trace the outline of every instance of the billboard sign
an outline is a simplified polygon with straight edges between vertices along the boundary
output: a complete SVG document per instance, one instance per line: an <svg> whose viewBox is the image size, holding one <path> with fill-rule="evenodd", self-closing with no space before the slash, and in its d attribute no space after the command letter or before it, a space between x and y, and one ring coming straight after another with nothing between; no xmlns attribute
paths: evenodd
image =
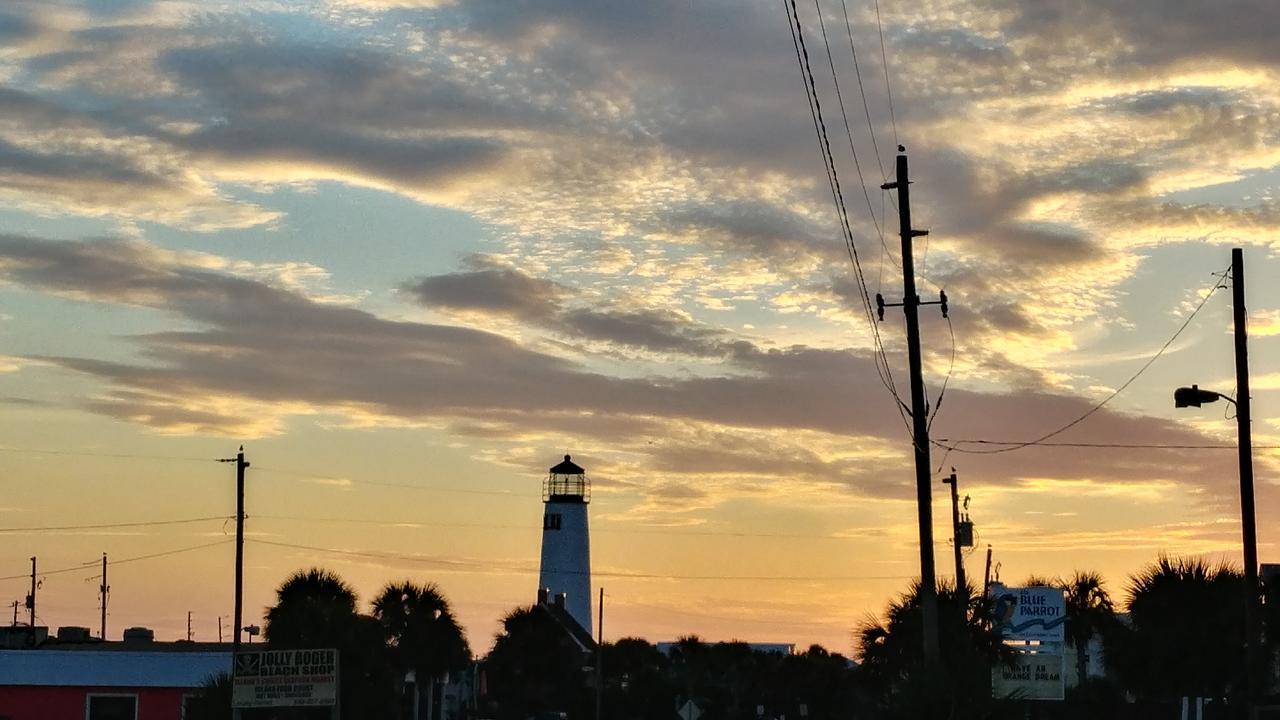
<svg viewBox="0 0 1280 720"><path fill-rule="evenodd" d="M1035 653L1019 653L1016 658L1016 662L1011 666L1000 665L992 670L992 696L998 699L1033 700L1063 700L1065 696L1065 683L1063 671L1063 656L1059 654Z"/></svg>
<svg viewBox="0 0 1280 720"><path fill-rule="evenodd" d="M1005 640L1021 641L1060 642L1065 641L1065 601L1062 589L1047 587L1029 587L1025 588L997 587L993 592L994 609L993 613L995 628Z"/></svg>
<svg viewBox="0 0 1280 720"><path fill-rule="evenodd" d="M236 709L274 707L319 707L336 705L338 685L338 654L336 649L245 650L235 655L233 679L232 707Z"/></svg>

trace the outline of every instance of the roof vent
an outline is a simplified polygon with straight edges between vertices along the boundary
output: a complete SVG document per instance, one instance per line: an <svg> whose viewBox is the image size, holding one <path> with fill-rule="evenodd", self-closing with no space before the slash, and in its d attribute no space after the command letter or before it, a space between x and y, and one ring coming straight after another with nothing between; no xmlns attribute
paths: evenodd
<svg viewBox="0 0 1280 720"><path fill-rule="evenodd" d="M154 632L152 629L143 627L132 627L124 630L123 635L124 642L129 643L149 643L154 641Z"/></svg>
<svg viewBox="0 0 1280 720"><path fill-rule="evenodd" d="M62 626L57 629L56 636L57 640L61 642L74 643L83 643L89 641L90 637L90 632L88 628L76 626Z"/></svg>

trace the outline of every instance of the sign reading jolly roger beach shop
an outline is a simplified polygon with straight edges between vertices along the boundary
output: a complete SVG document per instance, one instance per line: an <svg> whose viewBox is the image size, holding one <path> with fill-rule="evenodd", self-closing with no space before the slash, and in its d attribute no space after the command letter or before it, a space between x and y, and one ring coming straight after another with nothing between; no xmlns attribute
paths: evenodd
<svg viewBox="0 0 1280 720"><path fill-rule="evenodd" d="M237 709L275 707L315 707L332 706L337 703L338 673L338 652L334 649L245 650L235 656L233 679L232 707Z"/></svg>
<svg viewBox="0 0 1280 720"><path fill-rule="evenodd" d="M1065 601L1062 589L1046 587L1028 587L1024 588L1002 588L993 593L995 627L1004 639L1021 641L1060 642L1065 641Z"/></svg>

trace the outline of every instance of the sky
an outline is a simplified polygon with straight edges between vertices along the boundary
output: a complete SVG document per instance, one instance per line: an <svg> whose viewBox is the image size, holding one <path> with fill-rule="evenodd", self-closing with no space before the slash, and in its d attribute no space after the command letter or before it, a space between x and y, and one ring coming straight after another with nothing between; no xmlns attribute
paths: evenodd
<svg viewBox="0 0 1280 720"><path fill-rule="evenodd" d="M389 581L437 582L482 653L504 613L536 598L542 478L568 452L590 476L594 583L606 591L605 637L744 639L852 650L851 632L919 576L912 440L877 363L877 333L898 395L907 398L904 318L894 307L873 330L844 241L785 8L781 1L347 0L201 2L17 0L0 9L0 598L21 600L32 555L38 556L40 624L98 626L96 562L109 555L109 636L139 624L167 639L231 630L235 468L222 462L243 444L247 457L246 623L258 622L282 579L298 568L325 566L351 582L365 604ZM1208 4L1181 0L797 1L796 6L867 294L901 299L902 275L892 178L896 144L910 155L920 294L949 296L949 322L932 306L921 309L925 380L935 440L1032 441L1107 403L1046 445L990 454L933 449L935 554L944 581L952 572L944 478L954 466L979 534L967 571L980 578L988 545L1002 581L1096 569L1122 600L1127 576L1163 553L1238 562L1240 530L1234 420L1226 403L1175 411L1171 390L1190 383L1233 394L1229 249L1245 248L1261 561L1275 561L1280 433L1280 203L1279 4L1264 0ZM1219 449L1113 448L1078 445L1218 445Z"/></svg>

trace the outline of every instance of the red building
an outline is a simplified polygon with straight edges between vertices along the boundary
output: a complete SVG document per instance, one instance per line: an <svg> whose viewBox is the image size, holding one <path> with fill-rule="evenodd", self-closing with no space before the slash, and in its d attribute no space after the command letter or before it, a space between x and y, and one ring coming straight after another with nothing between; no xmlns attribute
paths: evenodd
<svg viewBox="0 0 1280 720"><path fill-rule="evenodd" d="M34 649L0 650L0 720L183 720L183 704L210 676L231 672L231 647L212 643L166 642L98 642L45 644Z"/></svg>

